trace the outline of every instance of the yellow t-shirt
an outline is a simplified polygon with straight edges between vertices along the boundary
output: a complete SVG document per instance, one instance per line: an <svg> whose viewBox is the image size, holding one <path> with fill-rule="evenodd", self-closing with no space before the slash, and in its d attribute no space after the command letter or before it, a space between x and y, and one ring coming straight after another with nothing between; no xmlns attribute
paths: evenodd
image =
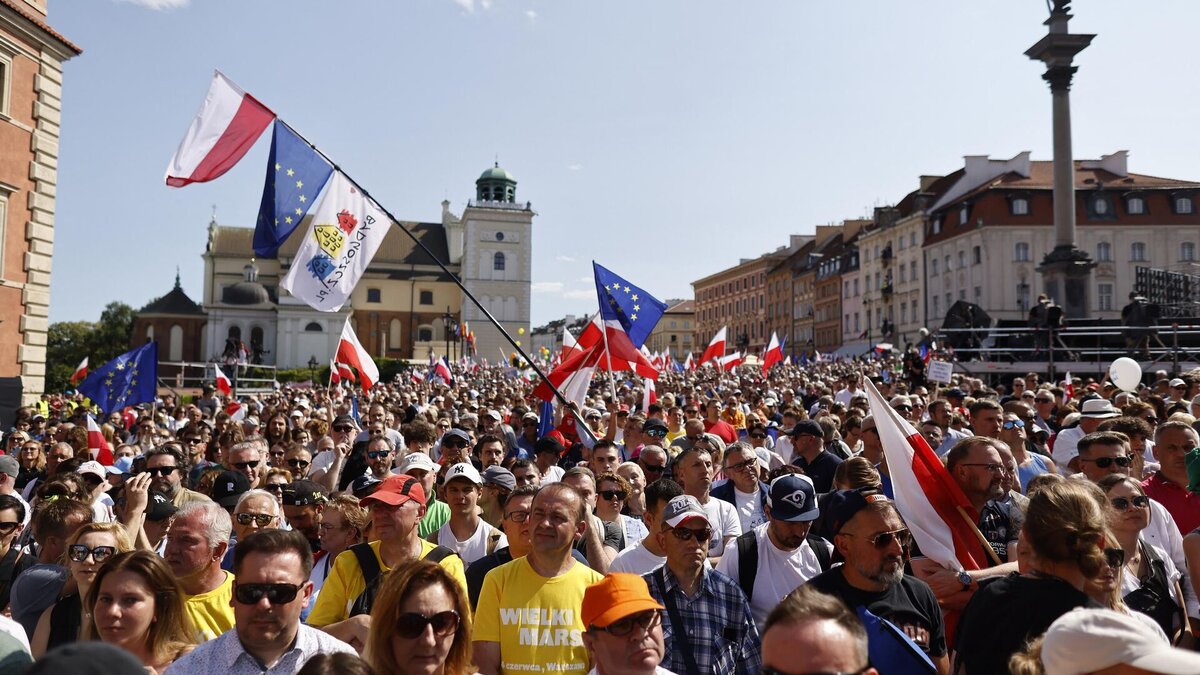
<svg viewBox="0 0 1200 675"><path fill-rule="evenodd" d="M557 672L586 673L590 667L588 654L582 640L585 627L580 616L581 603L587 587L602 580L604 576L578 562L566 573L554 578L541 577L523 557L491 570L485 578L475 616L473 640L500 643L500 673Z"/></svg>
<svg viewBox="0 0 1200 675"><path fill-rule="evenodd" d="M234 626L235 618L231 604L233 593L234 574L226 572L226 578L218 587L210 591L186 597L185 612L197 632L198 640L202 642L216 638Z"/></svg>
<svg viewBox="0 0 1200 675"><path fill-rule="evenodd" d="M361 568L353 551L347 550L338 555L306 622L310 626L321 627L347 619L353 603L366 588L366 583ZM449 555L438 563L457 580L466 593L465 573L462 559L456 555ZM383 563L380 553L381 540L368 543L385 574L390 569ZM437 545L421 539L421 548L420 559L424 559Z"/></svg>

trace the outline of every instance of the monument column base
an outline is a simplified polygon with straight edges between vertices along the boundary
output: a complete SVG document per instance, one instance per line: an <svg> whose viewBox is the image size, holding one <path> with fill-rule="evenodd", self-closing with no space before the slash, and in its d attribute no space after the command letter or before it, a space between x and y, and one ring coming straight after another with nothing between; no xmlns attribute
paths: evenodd
<svg viewBox="0 0 1200 675"><path fill-rule="evenodd" d="M1060 245L1048 254L1042 262L1038 269L1043 276L1043 286L1047 295L1063 309L1065 316L1069 319L1088 318L1090 309L1089 301L1091 282L1091 272L1096 265L1086 252L1071 245Z"/></svg>

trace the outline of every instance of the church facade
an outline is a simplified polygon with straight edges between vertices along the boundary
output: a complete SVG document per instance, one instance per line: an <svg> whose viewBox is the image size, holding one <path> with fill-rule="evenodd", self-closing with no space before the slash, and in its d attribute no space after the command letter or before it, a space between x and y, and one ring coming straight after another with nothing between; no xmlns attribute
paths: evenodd
<svg viewBox="0 0 1200 675"><path fill-rule="evenodd" d="M516 339L521 328L529 331L533 211L530 203L516 201L516 180L506 170L494 165L476 180L476 195L457 216L443 201L441 223L405 222L401 224L428 250L423 250L399 226L392 226L347 305L337 312L320 312L291 296L279 286L310 227L307 217L279 250L278 259L253 259L253 229L210 224L204 258L204 284L202 301L194 303L178 287L140 310L131 340L135 345L158 338L160 361L221 361L230 344L244 344L250 360L283 368L306 368L312 359L323 365L330 361L345 322L349 319L364 348L375 357L427 360L431 354L460 358L469 347L453 330L464 321L475 335L475 354L492 361L512 351L510 345L435 261L437 257Z"/></svg>

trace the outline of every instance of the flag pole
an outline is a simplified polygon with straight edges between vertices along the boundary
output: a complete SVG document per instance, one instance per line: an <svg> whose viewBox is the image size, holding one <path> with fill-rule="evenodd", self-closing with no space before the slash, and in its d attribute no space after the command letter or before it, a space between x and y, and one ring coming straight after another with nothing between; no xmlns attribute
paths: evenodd
<svg viewBox="0 0 1200 675"><path fill-rule="evenodd" d="M520 345L466 287L460 278L449 270L446 266L419 238L385 207L372 197L368 191L349 175L342 171L337 163L285 121L277 117L278 121L340 173L358 190L377 207L413 241L459 288L462 292L480 311L483 315L517 351L549 387L557 398L572 414L583 428L588 428L578 411L566 406L569 402L561 392L532 360Z"/></svg>
<svg viewBox="0 0 1200 675"><path fill-rule="evenodd" d="M604 345L606 364L609 382L610 394L614 406L619 407L616 394L615 383L611 363L611 357L607 337L607 329L602 327L601 332Z"/></svg>

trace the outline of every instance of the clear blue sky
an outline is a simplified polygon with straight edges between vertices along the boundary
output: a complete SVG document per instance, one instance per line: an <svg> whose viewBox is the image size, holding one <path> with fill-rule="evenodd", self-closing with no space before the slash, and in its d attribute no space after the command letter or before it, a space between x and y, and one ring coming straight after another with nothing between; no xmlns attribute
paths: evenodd
<svg viewBox="0 0 1200 675"><path fill-rule="evenodd" d="M1050 97L1038 65L1022 53L1044 34L1044 0L800 1L604 0L50 0L50 23L86 50L66 66L51 320L97 319L104 304L117 299L137 307L170 289L178 265L186 292L200 301L206 228L214 203L221 224L252 226L260 199L269 134L231 172L214 182L174 190L163 185L164 168L203 97L213 69L220 69L305 134L401 219L437 221L443 197L459 212L494 157L519 179L518 196L536 208L533 324L596 309L589 262L593 258L663 298L690 297L690 281L786 243L787 237L894 202L916 187L919 175L955 171L967 153L1006 158L1024 150L1050 160ZM1127 148L1132 172L1200 180L1195 26L1200 24L1200 3L1183 0L1139 2L1076 2L1072 31L1100 34L1080 58L1073 94L1075 155L1084 159Z"/></svg>

